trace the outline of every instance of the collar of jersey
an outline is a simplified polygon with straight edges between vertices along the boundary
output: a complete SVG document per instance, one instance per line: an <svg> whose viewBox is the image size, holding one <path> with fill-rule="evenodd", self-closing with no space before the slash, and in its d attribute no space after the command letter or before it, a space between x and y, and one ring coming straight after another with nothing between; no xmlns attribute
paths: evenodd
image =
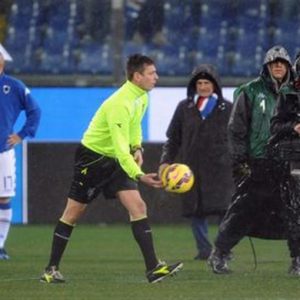
<svg viewBox="0 0 300 300"><path fill-rule="evenodd" d="M128 79L125 84L125 86L127 86L130 92L137 97L141 96L147 92L130 81Z"/></svg>

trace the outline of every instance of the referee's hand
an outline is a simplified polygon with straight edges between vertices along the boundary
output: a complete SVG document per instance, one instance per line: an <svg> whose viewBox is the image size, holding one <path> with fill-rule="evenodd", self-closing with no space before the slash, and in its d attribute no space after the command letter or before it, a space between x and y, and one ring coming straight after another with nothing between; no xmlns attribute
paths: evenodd
<svg viewBox="0 0 300 300"><path fill-rule="evenodd" d="M161 181L158 177L157 173L149 173L142 175L139 179L139 181L142 182L147 185L156 188L162 188L163 186Z"/></svg>

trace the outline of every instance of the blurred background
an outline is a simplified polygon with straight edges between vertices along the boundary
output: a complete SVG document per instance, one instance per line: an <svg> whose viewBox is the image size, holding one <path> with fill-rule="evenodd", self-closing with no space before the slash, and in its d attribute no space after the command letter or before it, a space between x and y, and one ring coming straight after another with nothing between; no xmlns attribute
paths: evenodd
<svg viewBox="0 0 300 300"><path fill-rule="evenodd" d="M161 79L159 84L163 86L179 86L184 84L193 67L201 62L212 62L218 65L224 84L228 86L234 86L256 75L259 71L265 51L275 44L281 44L287 48L292 58L300 49L300 6L297 0L124 0L0 0L0 41L11 54L15 61L7 66L10 73L18 75L32 86L71 86L116 85L124 79L123 66L124 58L134 52L142 52L153 57L156 61Z"/></svg>
<svg viewBox="0 0 300 300"><path fill-rule="evenodd" d="M63 208L72 175L73 153L97 107L125 80L124 67L127 55L139 52L154 57L160 77L157 88L151 91L149 107L143 121L143 130L145 153L145 171L156 171L167 126L178 102L186 97L186 86L193 68L200 63L214 63L222 76L225 97L231 101L233 91L238 85L255 77L259 74L265 52L275 44L280 44L287 48L293 60L300 49L300 9L299 0L106 0L0 0L0 41L13 57L13 62L7 63L6 72L24 81L31 89L42 110L42 119L36 137L17 148L17 195L13 202L15 223L55 223ZM140 187L147 202L152 221L160 223L181 222L180 203L171 194ZM92 203L92 208L82 222L118 222L127 220L127 215L118 202L101 200ZM22 116L16 126L22 124Z"/></svg>

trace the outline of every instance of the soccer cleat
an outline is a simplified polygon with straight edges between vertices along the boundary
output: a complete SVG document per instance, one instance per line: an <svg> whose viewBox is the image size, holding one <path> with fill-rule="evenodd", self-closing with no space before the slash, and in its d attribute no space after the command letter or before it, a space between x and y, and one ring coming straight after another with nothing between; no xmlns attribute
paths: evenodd
<svg viewBox="0 0 300 300"><path fill-rule="evenodd" d="M292 262L288 272L291 275L296 276L300 276L300 258L299 256L297 257L292 258Z"/></svg>
<svg viewBox="0 0 300 300"><path fill-rule="evenodd" d="M234 256L232 251L228 252L230 253L225 254L225 258L227 262L230 261L234 260Z"/></svg>
<svg viewBox="0 0 300 300"><path fill-rule="evenodd" d="M177 273L183 267L183 263L179 262L172 265L167 265L166 263L162 262L161 262L152 270L147 272L146 275L149 282L150 283L154 283L162 281L162 280L171 275L171 276Z"/></svg>
<svg viewBox="0 0 300 300"><path fill-rule="evenodd" d="M64 283L65 281L64 277L63 276L59 271L56 266L49 266L51 267L47 267L44 273L40 278L40 282L47 283Z"/></svg>
<svg viewBox="0 0 300 300"><path fill-rule="evenodd" d="M208 259L208 263L214 273L219 274L227 274L231 273L231 271L228 266L227 264L228 258L228 253L225 253L221 251L218 249L214 249Z"/></svg>
<svg viewBox="0 0 300 300"><path fill-rule="evenodd" d="M10 258L5 249L4 248L0 248L0 260L9 260Z"/></svg>

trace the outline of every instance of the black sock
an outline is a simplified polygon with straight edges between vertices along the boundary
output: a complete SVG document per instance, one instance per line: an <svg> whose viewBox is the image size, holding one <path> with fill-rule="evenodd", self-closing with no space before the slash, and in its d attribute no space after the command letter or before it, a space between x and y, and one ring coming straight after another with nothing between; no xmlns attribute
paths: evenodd
<svg viewBox="0 0 300 300"><path fill-rule="evenodd" d="M147 271L151 270L157 266L158 262L154 249L151 229L148 223L148 219L144 217L144 219L136 221L132 221L131 223L133 235L139 246L143 255Z"/></svg>
<svg viewBox="0 0 300 300"><path fill-rule="evenodd" d="M69 225L59 220L55 229L53 237L50 259L48 266L54 266L58 267L63 254L74 227L75 226Z"/></svg>

